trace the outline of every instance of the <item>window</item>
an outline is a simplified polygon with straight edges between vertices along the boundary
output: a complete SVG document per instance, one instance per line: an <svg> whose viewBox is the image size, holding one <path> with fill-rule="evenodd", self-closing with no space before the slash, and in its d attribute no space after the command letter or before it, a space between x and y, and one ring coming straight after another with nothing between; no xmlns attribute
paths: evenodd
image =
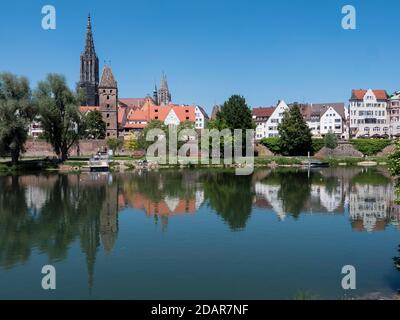
<svg viewBox="0 0 400 320"><path fill-rule="evenodd" d="M110 123L107 123L107 127L111 126L110 125Z"/></svg>
<svg viewBox="0 0 400 320"><path fill-rule="evenodd" d="M107 104L107 108L110 108L110 104Z"/></svg>
<svg viewBox="0 0 400 320"><path fill-rule="evenodd" d="M107 100L109 100L109 95L107 95Z"/></svg>
<svg viewBox="0 0 400 320"><path fill-rule="evenodd" d="M157 121L159 117L157 116L155 118Z"/></svg>
<svg viewBox="0 0 400 320"><path fill-rule="evenodd" d="M158 109L155 109L155 112L158 112Z"/></svg>
<svg viewBox="0 0 400 320"><path fill-rule="evenodd" d="M189 117L187 115L186 120L189 120Z"/></svg>
<svg viewBox="0 0 400 320"><path fill-rule="evenodd" d="M110 114L107 114L106 117L109 118Z"/></svg>

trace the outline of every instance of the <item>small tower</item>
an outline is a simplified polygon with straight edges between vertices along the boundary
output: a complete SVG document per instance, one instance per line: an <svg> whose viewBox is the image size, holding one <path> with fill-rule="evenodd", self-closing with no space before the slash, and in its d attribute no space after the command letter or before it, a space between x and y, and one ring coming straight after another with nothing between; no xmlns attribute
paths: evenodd
<svg viewBox="0 0 400 320"><path fill-rule="evenodd" d="M157 105L158 105L158 92L156 84L153 92L153 96L154 104Z"/></svg>
<svg viewBox="0 0 400 320"><path fill-rule="evenodd" d="M167 78L165 74L163 72L162 74L160 86L160 88L158 91L158 104L161 105L166 105L170 103L171 101L171 95L168 86Z"/></svg>
<svg viewBox="0 0 400 320"><path fill-rule="evenodd" d="M117 138L118 136L118 87L110 67L106 65L104 68L99 86L99 92L100 112L102 113L103 119L106 124L106 138Z"/></svg>
<svg viewBox="0 0 400 320"><path fill-rule="evenodd" d="M98 95L99 71L99 62L95 50L91 24L91 19L89 14L88 18L85 48L83 52L80 57L80 77L79 86L84 92L86 96L85 104L91 106L97 106L99 102Z"/></svg>

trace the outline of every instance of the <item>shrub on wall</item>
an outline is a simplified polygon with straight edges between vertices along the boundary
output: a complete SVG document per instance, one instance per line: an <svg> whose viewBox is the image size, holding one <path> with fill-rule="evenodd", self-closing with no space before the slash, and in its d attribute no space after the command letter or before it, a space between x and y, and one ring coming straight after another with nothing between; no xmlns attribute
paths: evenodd
<svg viewBox="0 0 400 320"><path fill-rule="evenodd" d="M392 144L392 141L389 139L352 139L351 142L355 149L356 149L364 154L369 156L374 155L381 151L386 147Z"/></svg>
<svg viewBox="0 0 400 320"><path fill-rule="evenodd" d="M261 144L268 148L269 150L275 154L281 154L281 147L280 138L278 137L271 137L269 138L264 138L261 140Z"/></svg>
<svg viewBox="0 0 400 320"><path fill-rule="evenodd" d="M281 139L278 137L272 137L268 138L264 138L259 142L266 147L272 152L275 154L283 154L283 151L281 145ZM324 147L324 139L312 139L312 147L313 155Z"/></svg>
<svg viewBox="0 0 400 320"><path fill-rule="evenodd" d="M324 139L312 139L312 144L313 152L314 154L321 150L325 145Z"/></svg>

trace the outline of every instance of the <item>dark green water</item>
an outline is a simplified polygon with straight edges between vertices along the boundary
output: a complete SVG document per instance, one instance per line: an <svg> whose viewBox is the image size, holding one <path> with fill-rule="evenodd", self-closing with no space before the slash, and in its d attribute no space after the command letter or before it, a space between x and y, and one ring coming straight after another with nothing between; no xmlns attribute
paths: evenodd
<svg viewBox="0 0 400 320"><path fill-rule="evenodd" d="M394 203L394 183L385 169L340 168L334 169L328 168L309 172L300 170L258 170L251 176L236 176L230 171L164 171L147 173L0 176L0 299L16 298L55 299L108 298L133 299L292 299L300 295L338 299L348 296L363 296L374 291L393 296L400 287L400 272L396 270L393 258L399 255L400 235L400 207ZM47 264L55 265L57 275L57 290L46 291L41 288L41 267ZM357 290L346 291L341 288L341 270L344 265L353 265L357 271Z"/></svg>

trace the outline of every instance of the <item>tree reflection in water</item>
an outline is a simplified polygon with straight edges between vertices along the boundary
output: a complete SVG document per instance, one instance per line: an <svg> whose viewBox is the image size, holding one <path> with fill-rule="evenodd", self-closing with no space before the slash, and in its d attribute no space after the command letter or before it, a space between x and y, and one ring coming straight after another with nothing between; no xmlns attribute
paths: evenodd
<svg viewBox="0 0 400 320"><path fill-rule="evenodd" d="M400 206L394 202L394 184L389 175L383 170L355 168L327 168L329 169L305 171L300 169L259 170L250 176L235 176L233 171L221 170L192 170L115 174L92 174L4 176L0 178L0 262L2 268L12 268L16 265L27 262L35 249L47 255L50 263L65 259L72 244L78 241L86 259L89 287L93 285L97 252L102 247L106 254L113 250L118 234L118 214L123 208L140 210L162 226L162 230L166 232L169 219L184 214L196 214L202 205L207 205L234 231L243 231L255 207L277 214L282 220L287 215L297 219L301 214L314 213L344 215L346 207L353 230L364 231L374 231L383 230L390 224L399 226ZM395 266L399 269L400 257L394 258Z"/></svg>

